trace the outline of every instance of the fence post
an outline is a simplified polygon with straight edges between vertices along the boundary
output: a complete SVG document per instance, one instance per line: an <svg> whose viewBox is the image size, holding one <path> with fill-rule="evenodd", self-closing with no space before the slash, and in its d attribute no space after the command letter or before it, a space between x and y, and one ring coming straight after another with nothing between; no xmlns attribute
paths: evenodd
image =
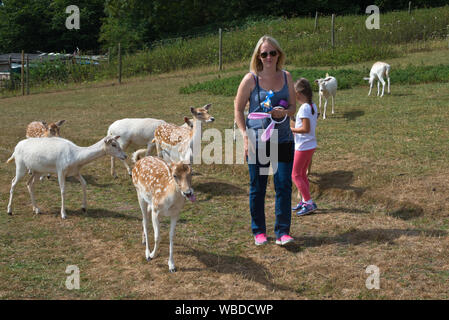
<svg viewBox="0 0 449 320"><path fill-rule="evenodd" d="M332 14L332 20L331 25L332 23L331 30L331 39L332 49L334 49L335 43L335 14Z"/></svg>
<svg viewBox="0 0 449 320"><path fill-rule="evenodd" d="M15 84L13 80L12 71L12 58L10 54L9 57L9 70L8 68L9 74L9 79L11 84L14 89L15 89Z"/></svg>
<svg viewBox="0 0 449 320"><path fill-rule="evenodd" d="M449 47L449 25L447 25L447 33L448 45L448 49Z"/></svg>
<svg viewBox="0 0 449 320"><path fill-rule="evenodd" d="M222 30L223 29L219 28L219 71L222 71Z"/></svg>
<svg viewBox="0 0 449 320"><path fill-rule="evenodd" d="M24 78L24 50L22 50L21 57L21 83L22 95L25 95Z"/></svg>
<svg viewBox="0 0 449 320"><path fill-rule="evenodd" d="M26 94L28 95L30 94L29 85L29 56L27 53L26 58Z"/></svg>
<svg viewBox="0 0 449 320"><path fill-rule="evenodd" d="M408 12L410 16L411 13L411 1L409 1Z"/></svg>
<svg viewBox="0 0 449 320"><path fill-rule="evenodd" d="M111 59L111 49L109 46L108 51L108 67L110 65Z"/></svg>
<svg viewBox="0 0 449 320"><path fill-rule="evenodd" d="M118 80L119 84L121 84L122 70L122 64L121 49L121 45L119 41L118 46L118 66L119 64L118 69L119 67L118 74L119 72L118 76Z"/></svg>
<svg viewBox="0 0 449 320"><path fill-rule="evenodd" d="M315 33L317 29L318 25L318 11L316 11L315 17L314 32Z"/></svg>

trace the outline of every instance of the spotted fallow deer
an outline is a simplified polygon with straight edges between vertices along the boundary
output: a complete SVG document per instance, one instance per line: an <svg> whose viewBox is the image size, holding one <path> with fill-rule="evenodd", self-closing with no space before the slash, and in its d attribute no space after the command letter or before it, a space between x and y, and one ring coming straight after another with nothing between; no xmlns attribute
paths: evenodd
<svg viewBox="0 0 449 320"><path fill-rule="evenodd" d="M191 183L192 175L191 167L181 162L177 163L168 163L159 158L151 156L147 156L137 161L132 171L132 180L137 192L137 196L143 217L143 235L142 240L146 247L145 256L148 261L156 256L158 252L160 241L160 231L159 216L167 216L171 219L169 238L170 239L168 264L170 272L175 272L176 270L173 258L173 242L175 231L175 227L186 198L193 202L195 198ZM148 225L150 211L152 215L152 223L154 231L154 249L150 253L148 237Z"/></svg>
<svg viewBox="0 0 449 320"><path fill-rule="evenodd" d="M209 114L209 110L212 104L208 104L201 108L195 108L191 107L191 113L193 117L193 124L192 128L184 127L168 123L162 124L156 128L154 135L153 143L155 143L158 156L169 162L176 162L180 161L186 163L192 163L193 153L193 145L197 143L201 143L201 126L202 122L212 122L216 119Z"/></svg>
<svg viewBox="0 0 449 320"><path fill-rule="evenodd" d="M55 137L53 136L59 137L60 135L60 127L64 124L65 120L61 120L55 123L53 122L49 124L43 121L35 121L28 124L26 131L26 137L28 138L49 137Z"/></svg>

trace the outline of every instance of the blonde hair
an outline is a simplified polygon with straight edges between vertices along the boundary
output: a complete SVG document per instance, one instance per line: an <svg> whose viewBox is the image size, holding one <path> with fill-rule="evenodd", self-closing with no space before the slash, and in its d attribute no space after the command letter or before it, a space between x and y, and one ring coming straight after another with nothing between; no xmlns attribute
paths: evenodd
<svg viewBox="0 0 449 320"><path fill-rule="evenodd" d="M263 65L260 58L260 48L263 43L266 42L270 43L278 52L278 58L276 66L276 70L282 70L285 60L285 54L276 40L270 36L264 34L257 43L252 56L250 64L250 72L257 74L263 70Z"/></svg>

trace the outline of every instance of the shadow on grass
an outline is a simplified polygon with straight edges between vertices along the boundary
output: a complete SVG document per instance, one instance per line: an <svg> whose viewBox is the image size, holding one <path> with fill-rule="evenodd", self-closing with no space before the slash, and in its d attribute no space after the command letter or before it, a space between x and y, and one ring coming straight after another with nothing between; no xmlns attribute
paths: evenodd
<svg viewBox="0 0 449 320"><path fill-rule="evenodd" d="M87 185L90 185L98 187L108 187L114 185L113 180L113 179L111 176L111 181L112 182L103 184L97 183L97 182L95 177L90 175L83 175L83 177L86 181ZM80 184L80 182L74 177L69 177L65 180L68 182L72 183L76 183Z"/></svg>
<svg viewBox="0 0 449 320"><path fill-rule="evenodd" d="M350 121L354 120L359 117L363 116L365 113L364 111L360 110L355 110L353 111L345 112L342 117Z"/></svg>
<svg viewBox="0 0 449 320"><path fill-rule="evenodd" d="M105 209L88 208L86 213L85 211L84 213L81 209L74 211L65 209L68 217L73 216L81 216L93 218L98 219L96 218L102 219L113 218L117 219L134 220L141 221L141 216L137 215L130 215L112 211Z"/></svg>
<svg viewBox="0 0 449 320"><path fill-rule="evenodd" d="M405 220L409 220L422 216L424 211L423 208L416 206L404 206L399 209L392 212L388 212L387 215L398 219Z"/></svg>
<svg viewBox="0 0 449 320"><path fill-rule="evenodd" d="M205 265L205 268L221 274L235 274L240 275L249 280L258 282L264 286L269 290L282 290L293 291L294 289L283 285L279 285L273 282L271 273L267 268L253 260L254 259L239 256L219 255L203 251L197 250L193 248L190 248L182 254L195 256L201 263ZM181 271L203 271L203 269L193 268L186 268Z"/></svg>
<svg viewBox="0 0 449 320"><path fill-rule="evenodd" d="M308 236L304 237L296 237L295 242L290 245L285 247L287 251L296 252L300 252L305 247L318 247L324 245L340 244L345 245L358 245L367 242L388 243L392 243L397 239L403 236L415 237L419 236L434 237L446 237L448 233L442 230L424 230L416 229L418 230L395 229L384 229L374 228L376 229L362 230L351 230L335 236L330 237L322 236L312 237Z"/></svg>
<svg viewBox="0 0 449 320"><path fill-rule="evenodd" d="M208 194L212 196L233 195L242 195L246 194L246 190L243 189L232 184L225 182L221 182L214 181L210 182L206 182L202 183L194 184L194 190L203 193Z"/></svg>
<svg viewBox="0 0 449 320"><path fill-rule="evenodd" d="M351 186L354 179L354 173L350 171L337 170L339 171L328 172L322 173L316 173L312 172L311 176L315 178L311 180L317 187L320 194L327 190L332 189L348 191L353 191L356 197L361 197L366 190L366 188L355 187Z"/></svg>

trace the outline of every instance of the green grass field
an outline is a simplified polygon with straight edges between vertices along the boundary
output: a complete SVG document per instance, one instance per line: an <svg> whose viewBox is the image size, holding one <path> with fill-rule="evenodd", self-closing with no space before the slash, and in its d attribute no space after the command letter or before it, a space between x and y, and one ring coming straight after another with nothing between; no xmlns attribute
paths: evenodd
<svg viewBox="0 0 449 320"><path fill-rule="evenodd" d="M328 113L328 119L319 121L317 131L319 147L314 157L311 179L312 194L319 206L317 214L299 218L293 215L291 233L295 240L291 246L279 247L274 244L274 187L271 179L268 187L266 209L269 245L256 248L251 234L248 201L248 170L246 165L194 165L193 185L197 198L197 203L186 203L176 230L174 257L178 271L175 275L167 272L169 220L162 220L162 242L159 256L147 263L141 241L141 215L134 187L121 164L117 163L118 179L110 177L110 158L104 157L86 166L82 172L88 184L88 212L81 212L82 192L78 180L69 178L66 187L67 221L60 218L60 195L56 176L36 184L36 201L44 213L34 216L24 178L16 189L12 217L6 214L11 180L15 172L15 164L5 164L17 143L24 138L26 125L33 120L67 120L61 130L63 136L82 146L91 145L106 135L107 128L115 120L127 117L154 117L180 124L190 107L212 103L211 113L217 120L204 128L216 128L222 133L233 126L233 96L199 91L188 94L180 93L180 88L217 79L216 67L207 66L157 75L128 78L119 86L111 80L44 89L29 96L0 99L1 120L0 125L0 209L0 299L448 299L449 271L449 199L447 193L449 172L448 151L449 87L447 78L416 84L405 75L403 81L398 78L399 70L446 65L449 52L446 41L433 41L422 46L426 50L417 50L387 61L392 65L392 93L383 97L367 96L368 84L359 84L337 92L335 114ZM70 265L79 266L81 281L79 290L66 290L66 268ZM369 264L380 268L380 290L368 290L365 285ZM364 73L374 60L333 67L319 67L323 72L348 69ZM247 63L226 64L221 79L245 74ZM297 65L286 65L287 70L297 70ZM129 154L139 146L133 146L127 150Z"/></svg>

